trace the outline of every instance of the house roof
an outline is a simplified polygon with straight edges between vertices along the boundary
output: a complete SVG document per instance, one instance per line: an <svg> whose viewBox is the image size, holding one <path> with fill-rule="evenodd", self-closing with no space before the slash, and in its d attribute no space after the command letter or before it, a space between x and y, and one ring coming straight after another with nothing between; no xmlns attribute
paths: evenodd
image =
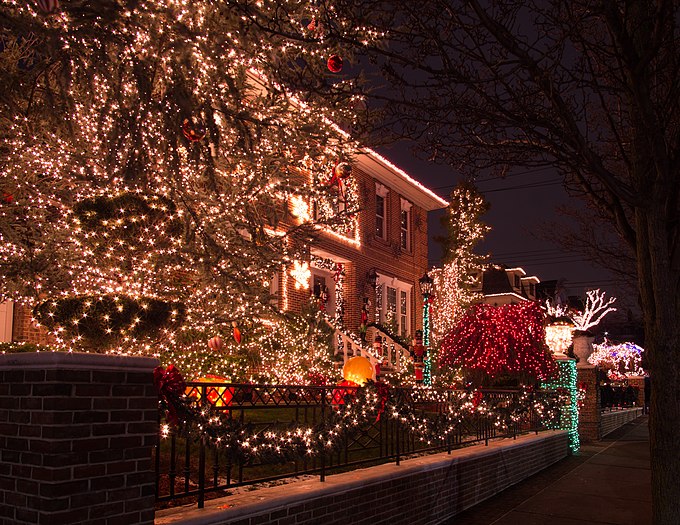
<svg viewBox="0 0 680 525"><path fill-rule="evenodd" d="M511 284L505 269L491 267L486 269L485 269L482 281L482 293L485 295L511 294L516 292Z"/></svg>
<svg viewBox="0 0 680 525"><path fill-rule="evenodd" d="M357 157L357 167L379 181L397 192L415 205L427 211L432 211L446 207L448 202L414 179L407 173L376 152L365 147Z"/></svg>

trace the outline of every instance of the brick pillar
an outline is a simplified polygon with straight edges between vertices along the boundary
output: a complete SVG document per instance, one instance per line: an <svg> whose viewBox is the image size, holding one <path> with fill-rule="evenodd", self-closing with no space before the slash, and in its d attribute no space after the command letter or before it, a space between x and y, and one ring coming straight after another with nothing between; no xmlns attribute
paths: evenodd
<svg viewBox="0 0 680 525"><path fill-rule="evenodd" d="M579 410L579 435L582 442L590 442L600 440L600 423L601 419L600 398L600 394L597 376L597 368L588 364L587 366L577 366L577 387L580 389L585 386L585 397Z"/></svg>
<svg viewBox="0 0 680 525"><path fill-rule="evenodd" d="M158 435L158 411L152 371L158 363L155 359L91 354L48 353L0 354L0 524L29 524L70 525L92 523L111 525L153 524L155 495L152 451Z"/></svg>

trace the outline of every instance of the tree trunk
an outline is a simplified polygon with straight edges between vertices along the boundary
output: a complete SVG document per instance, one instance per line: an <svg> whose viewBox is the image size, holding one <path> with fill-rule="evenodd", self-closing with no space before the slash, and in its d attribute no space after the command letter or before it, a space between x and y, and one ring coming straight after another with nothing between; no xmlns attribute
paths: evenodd
<svg viewBox="0 0 680 525"><path fill-rule="evenodd" d="M680 273L672 262L672 255L669 246L668 231L660 205L647 211L636 210L638 265L638 278L644 316L646 357L652 386L649 418L652 482L653 523L657 525L680 525L680 454L677 443L680 436L680 313L678 303L677 285Z"/></svg>

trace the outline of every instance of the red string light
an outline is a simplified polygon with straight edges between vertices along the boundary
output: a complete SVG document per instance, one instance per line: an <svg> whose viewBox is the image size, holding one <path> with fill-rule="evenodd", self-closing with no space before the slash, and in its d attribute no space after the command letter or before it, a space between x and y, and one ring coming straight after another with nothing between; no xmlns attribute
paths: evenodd
<svg viewBox="0 0 680 525"><path fill-rule="evenodd" d="M484 304L475 305L469 309L453 330L446 335L443 341L440 353L440 366L458 366L482 370L492 377L502 373L515 373L524 372L540 379L546 379L554 376L557 371L555 363L545 343L544 315L538 303L529 301L518 304L494 306Z"/></svg>

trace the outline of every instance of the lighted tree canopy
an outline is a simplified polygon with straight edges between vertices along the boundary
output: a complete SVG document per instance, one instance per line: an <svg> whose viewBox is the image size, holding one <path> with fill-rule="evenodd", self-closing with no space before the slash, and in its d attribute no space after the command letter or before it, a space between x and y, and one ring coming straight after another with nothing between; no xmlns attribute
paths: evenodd
<svg viewBox="0 0 680 525"><path fill-rule="evenodd" d="M439 355L440 366L457 366L473 370L479 370L493 377L502 374L525 374L537 379L546 380L554 376L557 370L554 360L545 343L544 314L538 302L528 302L498 306L483 304L476 304L468 310L453 330L448 333L442 342Z"/></svg>
<svg viewBox="0 0 680 525"><path fill-rule="evenodd" d="M273 315L268 288L273 274L308 253L316 223L331 222L350 228L352 205L340 214L322 204L334 198L329 180L335 163L349 161L356 145L332 123L354 128L362 117L354 78L338 70L340 57L347 64L351 53L342 51L342 39L370 41L377 36L349 22L334 5L292 2L200 1L20 2L4 0L0 3L0 193L0 294L29 306L41 305L36 313L64 344L156 352L190 343L200 333L231 333L231 323ZM317 201L319 213L314 221L306 214L292 216L286 203L292 197Z"/></svg>

